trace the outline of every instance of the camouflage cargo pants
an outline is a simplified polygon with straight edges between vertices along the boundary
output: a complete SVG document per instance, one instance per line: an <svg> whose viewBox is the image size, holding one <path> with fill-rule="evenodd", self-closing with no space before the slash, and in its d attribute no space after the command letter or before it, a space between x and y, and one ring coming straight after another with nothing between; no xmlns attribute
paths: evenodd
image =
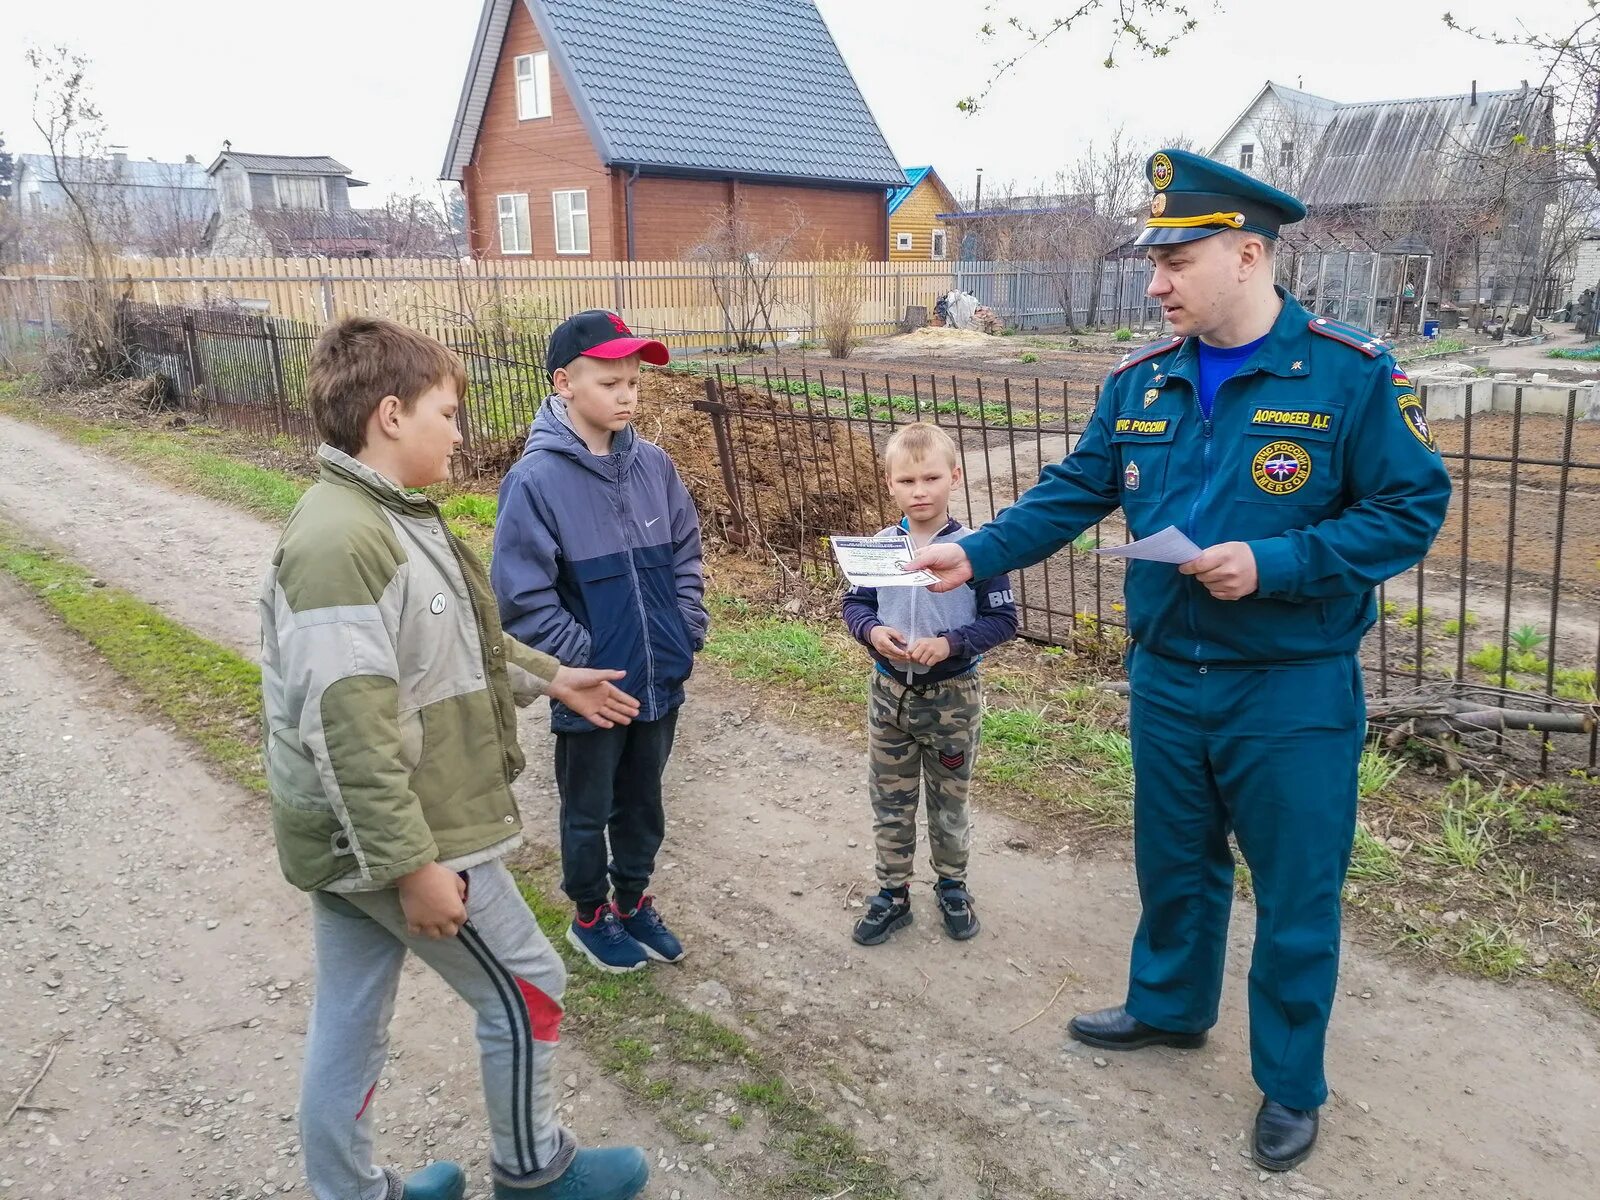
<svg viewBox="0 0 1600 1200"><path fill-rule="evenodd" d="M983 709L981 684L976 672L918 689L874 671L869 695L869 790L875 819L876 871L881 887L899 887L908 884L913 872L919 799L925 793L931 865L938 876L965 880L970 843L968 798Z"/></svg>

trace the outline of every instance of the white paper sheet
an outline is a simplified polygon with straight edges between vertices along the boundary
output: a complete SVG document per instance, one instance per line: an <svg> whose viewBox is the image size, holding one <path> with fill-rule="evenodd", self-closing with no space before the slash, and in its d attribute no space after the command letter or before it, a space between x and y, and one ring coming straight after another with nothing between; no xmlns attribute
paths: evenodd
<svg viewBox="0 0 1600 1200"><path fill-rule="evenodd" d="M1174 526L1169 526L1145 538L1119 546L1097 548L1092 552L1104 556L1176 564L1187 563L1200 556L1202 552L1188 537Z"/></svg>
<svg viewBox="0 0 1600 1200"><path fill-rule="evenodd" d="M889 586L927 586L937 582L936 577L924 571L906 572L902 568L915 557L908 538L903 536L865 537L834 535L829 540L841 569L852 584L859 587L879 588Z"/></svg>

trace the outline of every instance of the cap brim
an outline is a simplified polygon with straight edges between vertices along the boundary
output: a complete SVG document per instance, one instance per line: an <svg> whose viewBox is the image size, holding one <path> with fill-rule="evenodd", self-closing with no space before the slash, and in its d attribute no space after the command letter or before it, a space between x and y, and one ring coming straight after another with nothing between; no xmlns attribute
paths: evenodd
<svg viewBox="0 0 1600 1200"><path fill-rule="evenodd" d="M1145 227L1134 241L1135 246L1153 246L1182 244L1197 241L1225 231L1223 227Z"/></svg>
<svg viewBox="0 0 1600 1200"><path fill-rule="evenodd" d="M666 365L670 360L669 350L661 341L632 337L616 338L581 352L583 356L609 360L625 358L637 354L647 363L658 366Z"/></svg>

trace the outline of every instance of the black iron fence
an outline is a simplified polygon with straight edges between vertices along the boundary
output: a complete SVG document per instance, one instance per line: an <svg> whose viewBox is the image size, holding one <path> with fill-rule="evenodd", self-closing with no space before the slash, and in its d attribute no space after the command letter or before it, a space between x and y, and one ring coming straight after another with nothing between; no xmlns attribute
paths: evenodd
<svg viewBox="0 0 1600 1200"><path fill-rule="evenodd" d="M1379 699L1431 686L1496 689L1535 710L1593 713L1600 662L1600 406L1594 387L1477 380L1419 390L1456 486L1446 525L1423 563L1379 588L1380 617L1364 646L1370 689ZM835 582L829 534L873 532L899 518L882 483L881 451L894 430L914 420L934 421L951 433L963 471L953 514L974 527L993 517L1036 481L1042 468L1068 454L1098 397L1096 386L1065 380L767 370L756 374L653 373L646 400L674 413L672 446L713 536L770 551L783 584ZM319 330L306 323L229 311L127 305L120 316L131 371L168 380L170 396L215 420L310 452L316 441L304 400L305 367ZM1128 537L1115 513L1047 562L1020 572L1014 581L1025 637L1114 656L1125 631L1122 565L1088 551ZM513 330L464 329L445 337L467 364L470 384L460 419L470 466L491 472L512 453L547 389L540 338ZM1597 735L1585 723L1580 754L1571 734L1561 734L1560 761L1597 765ZM1551 763L1551 741L1526 742L1544 767Z"/></svg>

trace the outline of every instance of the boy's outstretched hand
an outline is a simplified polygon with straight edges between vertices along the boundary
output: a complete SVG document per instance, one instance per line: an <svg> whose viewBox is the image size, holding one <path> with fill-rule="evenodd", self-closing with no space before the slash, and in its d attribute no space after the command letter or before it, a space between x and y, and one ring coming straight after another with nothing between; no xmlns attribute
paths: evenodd
<svg viewBox="0 0 1600 1200"><path fill-rule="evenodd" d="M468 917L465 904L467 885L460 875L437 862L432 862L400 878L397 882L397 889L409 932L433 938L449 938L455 936Z"/></svg>
<svg viewBox="0 0 1600 1200"><path fill-rule="evenodd" d="M561 666L549 687L548 695L601 729L630 724L640 711L639 701L616 687L612 681L625 677L625 671Z"/></svg>
<svg viewBox="0 0 1600 1200"><path fill-rule="evenodd" d="M939 582L929 586L929 590L937 593L948 592L973 578L972 568L966 553L958 543L940 543L928 547L905 566L904 571L924 570L938 578Z"/></svg>

